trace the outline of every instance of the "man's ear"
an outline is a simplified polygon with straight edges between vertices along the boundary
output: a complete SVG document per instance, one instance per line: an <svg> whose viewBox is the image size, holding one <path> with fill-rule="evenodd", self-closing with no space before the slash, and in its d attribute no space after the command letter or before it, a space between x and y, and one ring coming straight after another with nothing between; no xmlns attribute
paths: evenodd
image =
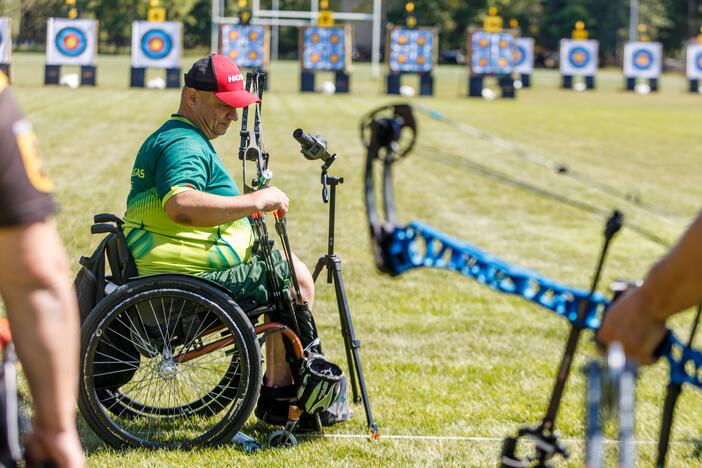
<svg viewBox="0 0 702 468"><path fill-rule="evenodd" d="M200 101L201 97L197 90L193 88L185 88L185 102L188 106L192 108L198 105L199 101Z"/></svg>

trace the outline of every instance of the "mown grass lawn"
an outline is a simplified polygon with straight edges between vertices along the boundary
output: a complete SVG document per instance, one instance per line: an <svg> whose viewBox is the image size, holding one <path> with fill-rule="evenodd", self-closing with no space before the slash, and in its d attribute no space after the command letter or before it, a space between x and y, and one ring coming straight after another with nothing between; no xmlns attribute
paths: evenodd
<svg viewBox="0 0 702 468"><path fill-rule="evenodd" d="M326 136L332 149L341 156L331 172L345 178L340 188L336 241L358 336L363 342L362 357L373 409L383 434L499 438L512 433L523 423L536 424L543 415L568 329L563 320L518 298L502 296L456 274L420 269L394 279L379 274L373 266L361 190L365 154L358 135L359 118L369 110L400 99L382 95L382 82L370 80L369 66L356 66L349 95L326 96L298 93L297 63L274 63L264 106L265 140L273 159L274 182L292 198L289 227L293 249L311 266L326 249L327 213L320 196L318 164L301 159L291 133L297 127ZM516 101L489 101L465 99L466 75L463 68L440 67L436 76L437 97L410 99L464 122L526 146L587 175L631 191L679 216L670 222L541 169L505 151L419 115L421 144L473 160L559 193L607 209L618 207L626 213L627 219L673 242L699 208L702 197L702 134L699 130L702 96L687 95L681 76L664 76L659 94L640 96L622 92L623 79L618 71L601 72L596 92L579 93L558 90L559 76L551 70L536 73L533 89L521 91ZM60 204L59 227L74 267L80 255L90 253L98 241L88 233L94 212L123 213L133 158L145 137L177 109L179 92L128 89L129 57L99 57L96 88L43 87L43 55L15 54L14 65L15 93L35 127ZM580 288L587 288L600 246L604 219L416 155L396 166L396 197L401 220L419 219L518 264ZM465 440L331 438L304 442L294 449L245 454L233 446L188 452L111 451L82 424L81 433L90 464L98 466L137 465L217 466L238 464L291 466L304 465L450 465L493 466L498 459L499 441ZM663 362L642 371L637 392L637 431L640 466L652 466L668 367ZM679 402L669 466L702 466L699 450L692 442L702 438L702 393L687 388ZM578 370L595 353L587 335L581 346L557 423L573 453L572 466L582 465L583 411L583 378ZM664 249L625 229L613 243L602 284L621 277L639 278ZM329 355L339 362L345 361L332 288L318 282L316 315ZM229 134L214 143L231 170L238 176L238 128L233 124ZM354 420L329 430L329 434L366 434L362 406L356 406ZM269 430L251 418L246 430L263 441ZM672 323L683 338L692 317L688 312Z"/></svg>

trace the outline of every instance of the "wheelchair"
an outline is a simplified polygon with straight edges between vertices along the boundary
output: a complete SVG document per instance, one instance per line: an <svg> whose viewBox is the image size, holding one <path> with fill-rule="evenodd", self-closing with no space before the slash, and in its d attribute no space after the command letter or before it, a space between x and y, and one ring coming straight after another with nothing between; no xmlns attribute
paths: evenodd
<svg viewBox="0 0 702 468"><path fill-rule="evenodd" d="M96 289L95 306L88 310L79 291L82 324L81 333L79 408L86 422L102 440L113 447L182 448L217 445L232 441L252 413L259 395L262 379L261 347L268 334L281 333L299 359L304 355L301 341L293 331L281 323L271 322L255 325L259 317L275 310L275 306L238 303L224 287L201 278L183 274L162 274L139 277L121 228L123 221L115 215L98 214L90 231L94 234L107 234L92 257L104 263L93 272ZM288 434L273 433L268 445L295 445L292 428ZM289 418L296 420L303 411L291 411ZM105 257L110 273L105 273ZM80 262L86 267L85 256Z"/></svg>

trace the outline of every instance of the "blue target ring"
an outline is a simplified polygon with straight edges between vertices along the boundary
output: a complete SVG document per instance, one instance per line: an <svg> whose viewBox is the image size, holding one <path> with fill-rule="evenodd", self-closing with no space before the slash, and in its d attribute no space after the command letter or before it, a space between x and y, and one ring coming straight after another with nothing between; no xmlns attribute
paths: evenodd
<svg viewBox="0 0 702 468"><path fill-rule="evenodd" d="M702 71L702 52L698 52L695 58L694 62L697 69L697 70Z"/></svg>
<svg viewBox="0 0 702 468"><path fill-rule="evenodd" d="M525 62L527 53L524 47L520 45L517 45L516 50L517 52L514 65L517 66L521 65Z"/></svg>
<svg viewBox="0 0 702 468"><path fill-rule="evenodd" d="M141 44L141 48L146 57L153 60L159 60L168 56L172 49L172 39L167 33L160 29L153 29L146 32L142 37Z"/></svg>
<svg viewBox="0 0 702 468"><path fill-rule="evenodd" d="M58 32L55 39L55 44L59 52L64 55L70 57L78 57L87 49L88 41L84 31L75 27L65 27Z"/></svg>
<svg viewBox="0 0 702 468"><path fill-rule="evenodd" d="M644 49L640 49L633 52L632 57L632 64L635 69L644 71L649 69L652 65L654 60L653 55L649 50Z"/></svg>
<svg viewBox="0 0 702 468"><path fill-rule="evenodd" d="M583 68L587 66L590 62L590 52L586 48L582 47L575 47L570 50L568 56L568 60L571 65L576 68Z"/></svg>

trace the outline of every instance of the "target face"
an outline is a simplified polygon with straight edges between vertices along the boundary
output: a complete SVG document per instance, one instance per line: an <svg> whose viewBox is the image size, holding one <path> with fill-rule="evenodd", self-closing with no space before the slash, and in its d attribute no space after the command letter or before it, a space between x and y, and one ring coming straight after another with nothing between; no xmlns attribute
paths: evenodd
<svg viewBox="0 0 702 468"><path fill-rule="evenodd" d="M302 65L303 69L310 70L324 70L335 71L344 70L347 65L347 60L350 60L350 39L350 35L345 28L337 27L317 27L307 28L304 32L303 38Z"/></svg>
<svg viewBox="0 0 702 468"><path fill-rule="evenodd" d="M515 38L514 53L514 72L521 74L530 74L533 72L534 62L534 39L526 37Z"/></svg>
<svg viewBox="0 0 702 468"><path fill-rule="evenodd" d="M0 63L6 64L10 62L11 47L11 41L10 28L9 21L10 21L8 17L0 17Z"/></svg>
<svg viewBox="0 0 702 468"><path fill-rule="evenodd" d="M85 51L87 47L87 39L84 32L77 28L73 27L67 27L60 30L57 34L55 39L55 43L58 51L68 57L77 57Z"/></svg>
<svg viewBox="0 0 702 468"><path fill-rule="evenodd" d="M141 45L142 51L146 57L152 60L159 60L164 58L170 54L172 50L172 39L167 33L159 29L154 29L147 32L142 36Z"/></svg>
<svg viewBox="0 0 702 468"><path fill-rule="evenodd" d="M160 22L134 21L132 28L132 66L146 68L175 68L180 66L181 50L181 38L182 24L177 22ZM231 32L227 32L228 37ZM229 56L228 51L225 55Z"/></svg>
<svg viewBox="0 0 702 468"><path fill-rule="evenodd" d="M495 33L484 31L475 31L469 38L469 49L471 52L471 57L470 66L473 73L481 75L499 75L511 73L514 67L515 53L514 39L511 34L503 33Z"/></svg>
<svg viewBox="0 0 702 468"><path fill-rule="evenodd" d="M691 42L687 44L686 56L687 54L686 67L686 74L688 79L693 79L698 80L702 79L702 44L697 42Z"/></svg>
<svg viewBox="0 0 702 468"><path fill-rule="evenodd" d="M590 60L590 54L588 50L582 47L575 47L569 52L568 59L571 65L576 68L583 68L587 66Z"/></svg>
<svg viewBox="0 0 702 468"><path fill-rule="evenodd" d="M432 70L434 58L433 50L434 40L434 31L427 29L410 30L402 28L394 28L389 35L389 42L386 46L389 50L389 66L390 70L416 73L424 73Z"/></svg>
<svg viewBox="0 0 702 468"><path fill-rule="evenodd" d="M594 76L596 72L598 60L598 41L592 40L579 40L565 39L561 40L560 61L560 68L561 74L571 76Z"/></svg>
<svg viewBox="0 0 702 468"><path fill-rule="evenodd" d="M221 33L222 41L220 48L221 54L228 57L240 67L246 68L265 69L268 62L269 38L267 27L260 25L223 25Z"/></svg>
<svg viewBox="0 0 702 468"><path fill-rule="evenodd" d="M662 43L650 42L630 41L625 44L624 51L624 75L628 78L658 78L662 70Z"/></svg>
<svg viewBox="0 0 702 468"><path fill-rule="evenodd" d="M93 20L75 20L63 18L49 18L47 25L47 65L93 65L96 53L96 45L97 22Z"/></svg>
<svg viewBox="0 0 702 468"><path fill-rule="evenodd" d="M633 57L633 63L634 67L640 70L645 70L649 68L653 62L653 57L650 51L644 50L639 50L634 52Z"/></svg>

